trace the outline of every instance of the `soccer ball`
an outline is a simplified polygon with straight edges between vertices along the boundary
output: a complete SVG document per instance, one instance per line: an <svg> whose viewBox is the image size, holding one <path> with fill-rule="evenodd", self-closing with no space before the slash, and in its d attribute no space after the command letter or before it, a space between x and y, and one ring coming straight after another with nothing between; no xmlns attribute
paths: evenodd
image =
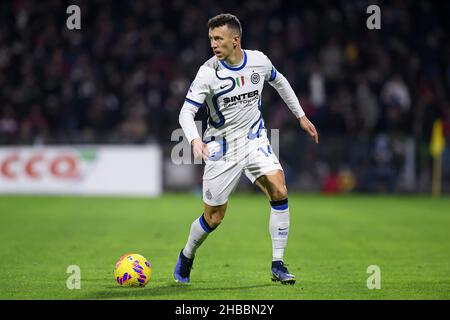
<svg viewBox="0 0 450 320"><path fill-rule="evenodd" d="M144 287L149 281L151 277L152 270L150 262L146 258L139 254L131 253L121 256L115 265L114 272L114 277L120 286L125 287Z"/></svg>

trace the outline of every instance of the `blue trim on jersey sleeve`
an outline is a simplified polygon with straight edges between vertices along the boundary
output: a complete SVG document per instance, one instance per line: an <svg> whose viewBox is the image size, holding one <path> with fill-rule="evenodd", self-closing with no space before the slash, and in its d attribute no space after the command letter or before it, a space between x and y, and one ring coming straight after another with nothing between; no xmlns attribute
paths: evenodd
<svg viewBox="0 0 450 320"><path fill-rule="evenodd" d="M203 104L204 103L199 103L187 98L185 98L185 101L197 107L201 107Z"/></svg>
<svg viewBox="0 0 450 320"><path fill-rule="evenodd" d="M276 69L272 66L271 74L269 80L267 81L271 81L275 80L277 73Z"/></svg>
<svg viewBox="0 0 450 320"><path fill-rule="evenodd" d="M247 60L247 55L245 50L243 50L244 56L243 62L241 66L236 67L232 67L228 65L222 60L220 60L220 63L226 68L233 71L237 71L242 69L246 66Z"/></svg>

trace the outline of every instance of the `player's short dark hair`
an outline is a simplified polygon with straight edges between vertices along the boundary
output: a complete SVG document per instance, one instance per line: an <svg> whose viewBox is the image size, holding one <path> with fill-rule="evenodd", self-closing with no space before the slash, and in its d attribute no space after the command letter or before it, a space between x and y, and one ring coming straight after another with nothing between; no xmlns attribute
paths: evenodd
<svg viewBox="0 0 450 320"><path fill-rule="evenodd" d="M226 25L227 25L228 28L235 29L239 34L239 36L242 36L242 29L241 24L238 18L235 16L231 14L227 13L222 13L211 18L208 22L208 29L212 29Z"/></svg>

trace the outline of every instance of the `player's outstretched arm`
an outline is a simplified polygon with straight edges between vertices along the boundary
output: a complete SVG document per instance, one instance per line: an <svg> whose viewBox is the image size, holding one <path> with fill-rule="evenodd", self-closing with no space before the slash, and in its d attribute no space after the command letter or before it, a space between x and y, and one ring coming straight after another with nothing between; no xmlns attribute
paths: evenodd
<svg viewBox="0 0 450 320"><path fill-rule="evenodd" d="M288 81L281 73L277 72L273 78L269 80L270 85L275 88L283 100L289 108L299 121L301 128L305 130L309 134L313 141L317 144L319 143L319 139L317 131L315 127L306 116L301 106L295 93L290 85Z"/></svg>
<svg viewBox="0 0 450 320"><path fill-rule="evenodd" d="M305 116L300 117L299 120L300 125L310 136L313 141L317 144L319 143L319 137L316 129L313 123L304 115Z"/></svg>

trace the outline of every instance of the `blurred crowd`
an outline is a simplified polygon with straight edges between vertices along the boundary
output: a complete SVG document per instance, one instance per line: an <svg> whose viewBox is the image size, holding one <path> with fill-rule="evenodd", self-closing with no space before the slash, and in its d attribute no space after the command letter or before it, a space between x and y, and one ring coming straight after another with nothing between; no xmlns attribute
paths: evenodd
<svg viewBox="0 0 450 320"><path fill-rule="evenodd" d="M298 95L303 108L320 133L321 145L313 146L299 128L298 124L275 90L267 86L263 98L263 112L268 128L280 128L280 157L289 183L298 189L338 192L351 190L372 191L419 191L429 183L431 161L428 151L431 128L435 119L442 118L447 142L450 135L450 23L447 17L450 7L447 1L369 1L363 0L317 1L205 1L159 0L110 1L96 0L74 1L47 1L13 0L0 3L0 145L63 144L158 143L164 146L171 146L170 135L178 127L178 114L189 86L201 64L211 56L206 25L209 18L221 12L229 12L238 16L243 26L243 48L260 50L267 54L276 68L285 75ZM66 26L66 7L76 3L81 9L81 30L69 30ZM370 30L366 27L367 7L376 3L381 9L381 30ZM448 145L444 155L444 185L450 181L450 159ZM205 110L200 110L197 119L205 119Z"/></svg>

